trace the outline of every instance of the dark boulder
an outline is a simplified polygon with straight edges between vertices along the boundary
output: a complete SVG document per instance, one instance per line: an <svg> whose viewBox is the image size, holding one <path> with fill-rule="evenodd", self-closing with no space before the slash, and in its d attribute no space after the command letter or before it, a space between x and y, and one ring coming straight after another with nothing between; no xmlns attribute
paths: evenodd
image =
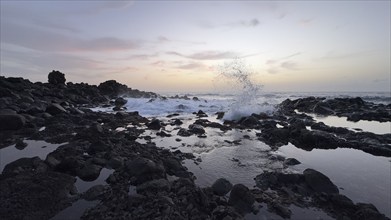
<svg viewBox="0 0 391 220"><path fill-rule="evenodd" d="M79 178L85 181L91 181L96 180L99 176L102 169L102 167L98 165L90 163L86 163L88 164L84 164L84 166L80 169L77 172L77 176L81 177Z"/></svg>
<svg viewBox="0 0 391 220"><path fill-rule="evenodd" d="M239 213L247 213L252 211L254 202L255 202L255 197L247 187L241 184L238 184L234 185L230 194L229 200L229 204L233 206Z"/></svg>
<svg viewBox="0 0 391 220"><path fill-rule="evenodd" d="M127 86L119 83L114 80L109 80L99 84L98 88L100 92L104 95L113 96L117 96L126 92L128 88Z"/></svg>
<svg viewBox="0 0 391 220"><path fill-rule="evenodd" d="M121 97L120 97L116 99L115 102L115 106L120 107L124 106L127 102L127 100Z"/></svg>
<svg viewBox="0 0 391 220"><path fill-rule="evenodd" d="M159 119L154 119L146 126L150 129L155 130L160 130L161 126L162 127L161 123Z"/></svg>
<svg viewBox="0 0 391 220"><path fill-rule="evenodd" d="M3 170L2 175L7 176L13 176L21 173L24 172L38 173L47 171L47 165L38 157L34 157L32 158L21 158L6 165Z"/></svg>
<svg viewBox="0 0 391 220"><path fill-rule="evenodd" d="M60 105L56 103L54 103L50 104L46 109L46 112L52 115L58 115L56 114L66 113L67 111Z"/></svg>
<svg viewBox="0 0 391 220"><path fill-rule="evenodd" d="M184 137L187 137L192 135L193 134L189 131L183 128L180 128L178 132L177 131L177 135Z"/></svg>
<svg viewBox="0 0 391 220"><path fill-rule="evenodd" d="M164 166L144 157L138 157L130 161L127 161L126 164L125 164L129 174L136 177L139 184L153 179L164 178L165 176L165 171Z"/></svg>
<svg viewBox="0 0 391 220"><path fill-rule="evenodd" d="M0 115L0 130L17 130L21 128L25 125L26 121L24 117L22 115L16 114L9 114L5 115Z"/></svg>
<svg viewBox="0 0 391 220"><path fill-rule="evenodd" d="M176 174L181 173L187 170L183 167L183 166L180 161L174 158L168 158L164 160L163 159L163 163L166 170L169 175L178 175Z"/></svg>
<svg viewBox="0 0 391 220"><path fill-rule="evenodd" d="M257 118L253 116L250 116L242 118L239 122L241 125L246 127L251 128L257 125L259 122Z"/></svg>
<svg viewBox="0 0 391 220"><path fill-rule="evenodd" d="M233 185L227 180L223 178L219 178L221 179L217 179L213 184L211 188L216 195L223 196L225 195L232 189Z"/></svg>
<svg viewBox="0 0 391 220"><path fill-rule="evenodd" d="M197 124L193 124L189 125L189 131L196 134L200 135L205 133L205 131L203 127L201 125Z"/></svg>
<svg viewBox="0 0 391 220"><path fill-rule="evenodd" d="M298 159L292 158L287 158L286 160L285 158L284 164L289 166L301 164L302 163L297 160Z"/></svg>
<svg viewBox="0 0 391 220"><path fill-rule="evenodd" d="M329 194L335 193L339 193L338 187L332 183L330 179L328 177L321 173L315 170L311 169L307 169L303 171L305 182L307 183L310 188L316 192L321 193L323 192Z"/></svg>
<svg viewBox="0 0 391 220"><path fill-rule="evenodd" d="M64 74L59 71L53 70L53 71L49 73L48 77L48 81L50 84L57 85L64 85L66 81L65 76L65 74Z"/></svg>

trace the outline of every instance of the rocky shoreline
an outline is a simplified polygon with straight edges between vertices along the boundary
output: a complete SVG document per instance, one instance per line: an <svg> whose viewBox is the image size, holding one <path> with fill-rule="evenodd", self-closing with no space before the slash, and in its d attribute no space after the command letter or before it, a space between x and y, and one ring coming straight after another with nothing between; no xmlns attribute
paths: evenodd
<svg viewBox="0 0 391 220"><path fill-rule="evenodd" d="M190 159L197 161L193 154L156 147L151 137L141 135L147 130L155 130L160 137L172 136L163 130L165 126L176 126L178 138L192 136L208 138L205 128L219 129L224 132L234 129L252 129L261 130L256 135L257 139L276 149L289 143L305 150L315 149L354 148L375 155L391 157L391 134L379 135L367 132L355 132L341 127L330 127L303 113L344 116L353 121L364 120L391 121L391 105L374 104L355 98L325 100L314 97L283 101L273 115L255 114L236 121L227 121L220 123L209 121L203 111L193 113L195 122L187 127L181 127L182 121L173 114L166 117L169 122L143 117L137 112L124 112L125 97L163 98L157 94L133 89L112 80L97 85L67 83L62 72L54 71L48 75L48 83L34 83L22 78L0 78L0 149L12 145L21 150L27 147L26 140L43 140L51 144L62 144L43 159L38 157L22 158L6 165L0 176L0 219L49 219L79 200L98 201L97 205L83 212L82 219L243 219L247 213L256 213L259 209L254 204L265 203L270 211L284 218L291 218L289 206L293 204L299 207L316 207L335 219L389 219L371 204L355 203L340 192L327 176L313 169L307 169L301 174L292 174L275 171L261 173L255 179L256 188L249 188L241 184L233 185L222 177L209 187L201 188L195 184L195 177L183 164L183 160ZM92 181L98 178L103 168L115 170L106 180L107 184L93 186L85 192L78 192L75 184L77 177L83 181ZM89 109L97 106L114 108L115 113L94 112ZM299 162L291 158L284 163L288 166L292 166ZM138 137L145 139L146 143L137 142ZM217 113L216 118L222 117L223 113ZM199 98L193 97L194 102Z"/></svg>

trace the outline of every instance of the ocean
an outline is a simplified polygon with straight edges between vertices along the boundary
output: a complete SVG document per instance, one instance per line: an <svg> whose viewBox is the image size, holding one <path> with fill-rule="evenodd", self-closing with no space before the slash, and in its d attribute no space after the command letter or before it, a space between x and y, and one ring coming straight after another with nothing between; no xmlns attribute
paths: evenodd
<svg viewBox="0 0 391 220"><path fill-rule="evenodd" d="M271 114L275 110L277 105L286 99L297 99L312 96L319 97L323 97L327 99L354 97L360 97L365 101L376 103L391 104L391 93L387 92L268 92L256 94L256 95L244 92L239 92L236 94L198 93L170 93L162 94L163 97L169 97L166 99L158 98L154 99L146 98L127 98L128 102L125 106L128 111L138 111L140 115L144 116L153 117L163 116L174 113L189 114L201 110L208 114L214 114L217 112L226 112L224 119L233 120L245 116L251 115L253 113L258 113L262 112ZM110 109L95 108L94 110L111 111ZM197 96L198 102L192 99ZM174 98L176 96L181 98ZM187 99L182 98L187 97Z"/></svg>

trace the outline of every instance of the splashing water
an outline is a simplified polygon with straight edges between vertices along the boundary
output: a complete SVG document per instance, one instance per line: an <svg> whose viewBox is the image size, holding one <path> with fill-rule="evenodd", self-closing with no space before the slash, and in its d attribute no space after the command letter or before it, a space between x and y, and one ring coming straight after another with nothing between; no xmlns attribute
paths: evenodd
<svg viewBox="0 0 391 220"><path fill-rule="evenodd" d="M225 63L224 65L220 67L220 76L233 82L233 88L237 88L237 96L234 101L230 106L229 110L225 113L224 119L229 120L237 120L242 117L250 115L253 113L271 113L274 109L274 107L270 105L264 103L260 103L259 99L261 90L263 86L251 80L251 75L255 74L251 70L244 62L243 60L237 58L229 62Z"/></svg>

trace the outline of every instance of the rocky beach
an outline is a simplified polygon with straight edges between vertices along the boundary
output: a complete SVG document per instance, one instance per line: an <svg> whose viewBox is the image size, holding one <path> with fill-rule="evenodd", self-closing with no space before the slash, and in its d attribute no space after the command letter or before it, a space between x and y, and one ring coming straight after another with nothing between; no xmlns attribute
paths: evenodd
<svg viewBox="0 0 391 220"><path fill-rule="evenodd" d="M178 111L164 116L154 117L142 115L137 111L129 111L126 106L129 98L146 99L150 102L180 99L202 104L207 102L196 96L164 96L151 92L140 91L110 79L97 85L67 82L64 74L53 70L48 76L48 83L31 82L27 79L15 77L0 77L0 219L225 219L305 219L374 220L390 219L390 203L381 209L373 204L353 201L330 177L316 169L309 167L299 172L292 169L302 163L298 158L286 157L276 153L283 148L293 148L310 152L318 150L348 149L358 151L370 156L384 158L391 172L391 130L382 134L332 126L316 120L315 116L332 117L344 117L351 122L369 121L383 123L391 123L391 104L382 104L365 101L359 97L338 98L310 97L285 100L278 104L272 113L259 112L233 120L224 119L225 111L205 112L200 109L191 114L183 114L180 110L187 106L178 106ZM247 143L252 143L251 157L263 160L257 166L256 173L239 173L247 182L233 181L222 173L212 172L215 176L201 183L207 166L213 167L204 156L220 150L246 149ZM229 170L231 165L241 169L249 167L248 162L236 156L229 155L229 166L221 168ZM389 187L384 193L386 198L391 199ZM217 157L210 162L225 164ZM297 210L307 210L303 215ZM107 109L102 112L95 109ZM366 179L366 172L361 175ZM367 166L363 160L363 167ZM386 186L391 187L389 181Z"/></svg>

